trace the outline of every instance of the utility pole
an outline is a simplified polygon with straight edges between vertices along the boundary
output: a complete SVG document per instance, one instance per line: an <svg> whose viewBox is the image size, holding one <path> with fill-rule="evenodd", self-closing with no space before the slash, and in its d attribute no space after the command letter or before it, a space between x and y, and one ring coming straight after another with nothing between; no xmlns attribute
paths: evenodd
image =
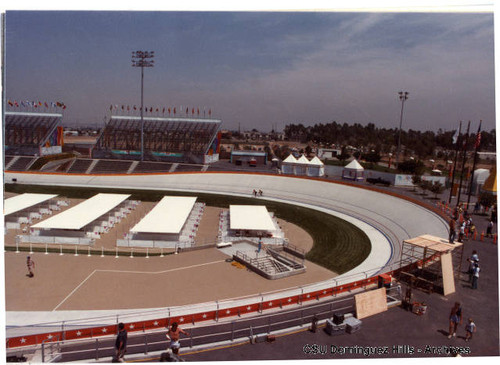
<svg viewBox="0 0 500 365"><path fill-rule="evenodd" d="M398 144L396 158L396 168L399 168L399 159L401 144L401 133L403 117L404 103L406 99L407 101L409 94L409 92L404 91L400 91L399 94L399 99L400 99L402 103L401 108L400 121L398 139Z"/></svg>

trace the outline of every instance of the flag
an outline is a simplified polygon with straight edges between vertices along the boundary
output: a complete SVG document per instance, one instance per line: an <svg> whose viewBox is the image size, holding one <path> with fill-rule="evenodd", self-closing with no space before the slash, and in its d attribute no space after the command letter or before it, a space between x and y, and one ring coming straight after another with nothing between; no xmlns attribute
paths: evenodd
<svg viewBox="0 0 500 365"><path fill-rule="evenodd" d="M38 105L41 106L42 106L42 104L39 100Z"/></svg>
<svg viewBox="0 0 500 365"><path fill-rule="evenodd" d="M186 109L186 114L190 113L189 112L189 109L187 107Z"/></svg>
<svg viewBox="0 0 500 365"><path fill-rule="evenodd" d="M156 108L156 112L159 112L159 108Z"/></svg>
<svg viewBox="0 0 500 365"><path fill-rule="evenodd" d="M21 101L21 106L24 107L25 107L25 105L23 101Z"/></svg>
<svg viewBox="0 0 500 365"><path fill-rule="evenodd" d="M15 105L9 100L8 99L8 104L11 106Z"/></svg>
<svg viewBox="0 0 500 365"><path fill-rule="evenodd" d="M475 147L477 149L479 148L481 140L481 132L479 131L476 136Z"/></svg>
<svg viewBox="0 0 500 365"><path fill-rule="evenodd" d="M130 106L128 104L127 106L127 111L131 110L130 109Z"/></svg>
<svg viewBox="0 0 500 365"><path fill-rule="evenodd" d="M211 115L211 110L210 108L208 112L209 116Z"/></svg>
<svg viewBox="0 0 500 365"><path fill-rule="evenodd" d="M135 110L137 110L136 105L134 105L133 108Z"/></svg>
<svg viewBox="0 0 500 365"><path fill-rule="evenodd" d="M64 111L66 109L66 105L63 104L63 107L62 107Z"/></svg>
<svg viewBox="0 0 500 365"><path fill-rule="evenodd" d="M175 116L176 113L176 108L174 106L173 112Z"/></svg>
<svg viewBox="0 0 500 365"><path fill-rule="evenodd" d="M169 116L171 112L171 108L169 106L168 111Z"/></svg>
<svg viewBox="0 0 500 365"><path fill-rule="evenodd" d="M459 134L459 130L458 128L452 138L453 145L454 144L456 144L458 139Z"/></svg>
<svg viewBox="0 0 500 365"><path fill-rule="evenodd" d="M163 115L165 112L165 108L164 106L162 113L163 111Z"/></svg>
<svg viewBox="0 0 500 365"><path fill-rule="evenodd" d="M192 115L194 115L194 111L195 111L193 107L192 109Z"/></svg>
<svg viewBox="0 0 500 365"><path fill-rule="evenodd" d="M14 101L15 106L18 107L19 107L19 103L18 105L17 101Z"/></svg>
<svg viewBox="0 0 500 365"><path fill-rule="evenodd" d="M46 101L44 104L47 109L48 107L48 103Z"/></svg>

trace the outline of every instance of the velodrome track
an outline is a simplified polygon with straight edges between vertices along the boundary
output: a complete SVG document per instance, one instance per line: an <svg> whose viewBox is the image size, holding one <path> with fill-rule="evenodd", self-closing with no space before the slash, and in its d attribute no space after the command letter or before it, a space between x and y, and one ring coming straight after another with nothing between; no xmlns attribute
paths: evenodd
<svg viewBox="0 0 500 365"><path fill-rule="evenodd" d="M350 221L367 233L372 245L371 253L362 264L341 276L353 281L359 279L355 274L369 272L373 274L390 270L399 259L401 241L423 234L430 234L447 238L447 223L435 213L413 202L379 192L324 180L260 174L232 173L188 173L125 175L72 175L41 173L29 173L5 172L4 179L6 184L17 178L17 184L31 184L63 186L142 189L159 190L171 190L210 193L249 197L254 189L261 189L264 193L264 199L273 200L304 206L335 215Z"/></svg>

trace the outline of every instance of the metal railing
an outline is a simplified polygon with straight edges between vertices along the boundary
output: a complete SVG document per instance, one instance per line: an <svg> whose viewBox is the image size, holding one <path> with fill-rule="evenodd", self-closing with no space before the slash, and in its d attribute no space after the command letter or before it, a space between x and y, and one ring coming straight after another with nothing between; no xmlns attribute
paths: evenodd
<svg viewBox="0 0 500 365"><path fill-rule="evenodd" d="M253 340L274 332L298 327L302 328L309 325L314 317L318 320L332 318L334 313L340 313L344 314L354 312L355 308L354 293L352 295L323 302L279 312L266 314L258 317L246 318L241 318L227 322L214 325L186 327L189 333L189 337L185 337L180 340L182 348L200 346L224 341ZM60 352L59 359L63 362L90 359L100 360L105 357L114 355L114 337L97 338L93 341L82 342L62 341L57 342ZM147 355L151 352L165 350L169 343L165 337L167 330L163 329L152 333L130 333L127 348L127 354L142 354ZM401 301L401 289L398 285L387 289L387 296L389 301ZM42 347L42 351L47 351L46 347ZM48 356L42 354L42 359Z"/></svg>

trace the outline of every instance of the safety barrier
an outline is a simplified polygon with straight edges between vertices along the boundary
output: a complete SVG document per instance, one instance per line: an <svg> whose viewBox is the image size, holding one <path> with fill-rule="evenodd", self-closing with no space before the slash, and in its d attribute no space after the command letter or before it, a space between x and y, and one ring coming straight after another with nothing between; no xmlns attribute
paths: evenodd
<svg viewBox="0 0 500 365"><path fill-rule="evenodd" d="M166 327L174 321L181 324L214 321L218 322L223 319L249 314L261 314L269 310L294 305L303 305L303 303L329 297L333 297L378 284L379 276L374 274L382 269L382 267L345 277L332 279L325 282L313 284L307 286L267 293L262 295L239 298L235 300L217 301L213 303L207 303L182 307L169 308L143 313L133 313L128 315L87 319L102 323L102 325L88 327L76 320L57 323L38 324L40 328L55 327L60 327L60 330L23 336L12 337L7 339L6 347L10 349L23 346L35 346L40 344L44 341L50 341L58 336L64 340L89 339L116 333L116 324L120 321L126 323L126 330L130 332L157 330ZM140 316L145 318L152 317L141 321L126 322L127 316ZM388 270L387 274L393 275L402 269L393 264ZM164 316L158 316L160 311ZM29 326L31 330L34 326Z"/></svg>

